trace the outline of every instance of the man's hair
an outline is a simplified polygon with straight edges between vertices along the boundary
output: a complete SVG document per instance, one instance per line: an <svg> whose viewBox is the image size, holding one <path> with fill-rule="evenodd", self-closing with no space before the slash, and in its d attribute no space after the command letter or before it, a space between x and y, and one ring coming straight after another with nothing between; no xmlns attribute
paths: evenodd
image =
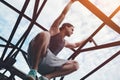
<svg viewBox="0 0 120 80"><path fill-rule="evenodd" d="M68 23L63 23L61 27L60 28L60 32L63 28L64 29L65 26L70 27L74 27L72 24Z"/></svg>

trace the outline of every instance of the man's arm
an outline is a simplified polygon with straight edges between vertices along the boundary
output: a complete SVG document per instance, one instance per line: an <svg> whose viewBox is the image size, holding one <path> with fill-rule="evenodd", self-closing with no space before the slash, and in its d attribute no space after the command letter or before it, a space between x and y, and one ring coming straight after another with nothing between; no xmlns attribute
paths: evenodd
<svg viewBox="0 0 120 80"><path fill-rule="evenodd" d="M65 16L69 10L73 2L77 0L70 0L69 2L65 7L60 15L59 17L58 15L58 17L54 22L51 27L49 31L50 31L51 35L55 35L55 34L59 33L59 26L65 17Z"/></svg>
<svg viewBox="0 0 120 80"><path fill-rule="evenodd" d="M82 41L74 43L70 43L67 41L65 41L65 47L70 48L76 48L82 45L85 40Z"/></svg>

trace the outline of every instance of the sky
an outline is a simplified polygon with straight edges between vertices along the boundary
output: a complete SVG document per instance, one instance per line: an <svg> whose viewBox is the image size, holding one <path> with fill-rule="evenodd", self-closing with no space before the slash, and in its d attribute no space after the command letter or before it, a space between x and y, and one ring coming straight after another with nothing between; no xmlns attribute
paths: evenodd
<svg viewBox="0 0 120 80"><path fill-rule="evenodd" d="M69 22L75 26L74 34L70 37L66 37L65 39L71 42L74 42L81 41L89 37L103 22L102 20L101 20L90 11L87 8L77 1L74 3L73 3L63 22ZM64 80L79 80L84 76L95 68L114 54L118 51L120 50L120 46L116 46L114 47L103 49L90 51L84 52L78 55L75 59L77 61L78 61L80 67L77 71L70 74L65 77ZM65 6L69 1L70 0L47 0L47 2L45 6L42 11L37 20L37 22L43 26L47 29L49 29L51 25L54 21L59 15L62 11ZM116 58L87 78L86 80L120 80L120 56L117 56ZM6 39L8 39L16 21L19 15L19 14L9 8L0 2L0 36L1 36ZM106 24L93 38L98 45L118 41L120 40L120 35L108 26ZM105 15L109 17L115 9L119 6L120 6L120 0L89 0L89 1L102 11ZM24 18L22 18L22 20L19 25L17 30L11 42L14 44L16 44L29 25L29 23L31 22ZM17 61L14 66L21 70L22 71L27 74L29 70L29 69L23 57L20 52L17 57ZM29 43L31 39L35 37L35 35L42 31L42 30L35 25L34 25L23 46L22 49L27 52L27 48ZM19 10L21 10L22 7L25 1L23 0L4 0L9 3ZM69 49L65 48L60 52L61 53L57 56L61 58L66 59L74 52ZM30 0L30 2L25 12L25 14L31 18L32 18L33 11L34 5L34 0ZM120 10L111 20L117 24L120 28ZM94 46L94 44L89 42L83 47L85 48ZM1 56L4 49L5 48L0 48L0 56ZM6 43L1 40L0 39L0 44L4 44ZM11 49L8 49L6 56L8 54ZM40 0L40 5L43 1L44 0ZM18 79L20 80L17 76L16 79ZM6 74L9 75L9 73ZM59 78L56 79L59 80Z"/></svg>

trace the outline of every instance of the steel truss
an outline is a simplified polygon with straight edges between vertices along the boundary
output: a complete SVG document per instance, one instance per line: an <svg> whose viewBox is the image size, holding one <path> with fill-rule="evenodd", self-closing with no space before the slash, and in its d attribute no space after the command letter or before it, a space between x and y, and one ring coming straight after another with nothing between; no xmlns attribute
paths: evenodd
<svg viewBox="0 0 120 80"><path fill-rule="evenodd" d="M44 0L40 8L38 7L40 2L40 0L36 0L34 5L34 9L32 18L31 18L24 14L28 5L30 1L31 0L25 0L24 4L21 10L21 11L16 8L10 4L5 0L0 0L0 2L8 7L14 11L19 14L19 15L17 19L13 29L10 35L8 40L7 40L1 36L0 35L0 40L4 41L7 44L1 44L0 42L0 47L3 47L4 49L2 53L2 55L0 59L0 69L4 69L6 70L2 73L0 73L0 79L5 80L15 80L15 78L13 77L17 76L23 79L27 77L27 75L23 72L14 67L13 65L16 61L16 56L17 56L19 52L21 52L24 58L27 63L27 65L29 65L27 59L27 52L26 52L20 48L23 46L23 45L25 41L33 26L34 25L38 26L41 29L47 31L47 29L43 27L43 26L36 22L37 19L43 8L47 1L48 0ZM73 54L67 59L74 59L82 52L84 52L94 50L106 48L117 46L120 46L120 41L118 41L110 43L99 45L97 45L93 38L106 24L115 31L119 34L120 34L120 27L115 23L111 20L112 17L120 11L120 6L108 17L102 12L94 5L88 0L80 0L78 1L82 4L89 10L94 14L100 19L105 23L102 23L90 36L77 50L71 49L73 50ZM23 17L30 21L30 23L27 29L22 36L17 42L15 45L12 43L11 42L20 23ZM91 75L101 68L116 57L120 54L120 51L119 51L116 53L101 64L90 72L80 79L80 80L84 80ZM93 47L86 48L82 49L89 41L91 41L93 42L95 46ZM4 74L8 71L10 72L10 76L9 77ZM9 48L11 48L11 50L9 54L6 54ZM64 78L65 77L61 77L60 80L63 80ZM6 57L4 56L7 55Z"/></svg>

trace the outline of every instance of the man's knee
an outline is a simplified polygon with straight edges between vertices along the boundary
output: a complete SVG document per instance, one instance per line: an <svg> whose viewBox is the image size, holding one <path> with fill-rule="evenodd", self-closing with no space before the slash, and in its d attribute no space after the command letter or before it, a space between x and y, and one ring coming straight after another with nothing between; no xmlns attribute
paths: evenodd
<svg viewBox="0 0 120 80"><path fill-rule="evenodd" d="M50 38L50 33L46 31L42 32L38 35L41 36L42 36L43 39L46 38L44 39L49 38Z"/></svg>
<svg viewBox="0 0 120 80"><path fill-rule="evenodd" d="M42 32L37 35L35 39L38 40L40 40L42 42L43 41L44 42L48 42L50 39L50 33L46 31L44 31Z"/></svg>
<svg viewBox="0 0 120 80"><path fill-rule="evenodd" d="M70 66L71 70L75 71L79 69L79 65L77 61L71 60L66 63L67 64L71 66L71 68Z"/></svg>
<svg viewBox="0 0 120 80"><path fill-rule="evenodd" d="M72 61L72 63L71 63L73 71L75 71L79 69L79 65L77 61Z"/></svg>
<svg viewBox="0 0 120 80"><path fill-rule="evenodd" d="M75 71L79 69L79 63L76 61L73 62L74 67L73 67Z"/></svg>

